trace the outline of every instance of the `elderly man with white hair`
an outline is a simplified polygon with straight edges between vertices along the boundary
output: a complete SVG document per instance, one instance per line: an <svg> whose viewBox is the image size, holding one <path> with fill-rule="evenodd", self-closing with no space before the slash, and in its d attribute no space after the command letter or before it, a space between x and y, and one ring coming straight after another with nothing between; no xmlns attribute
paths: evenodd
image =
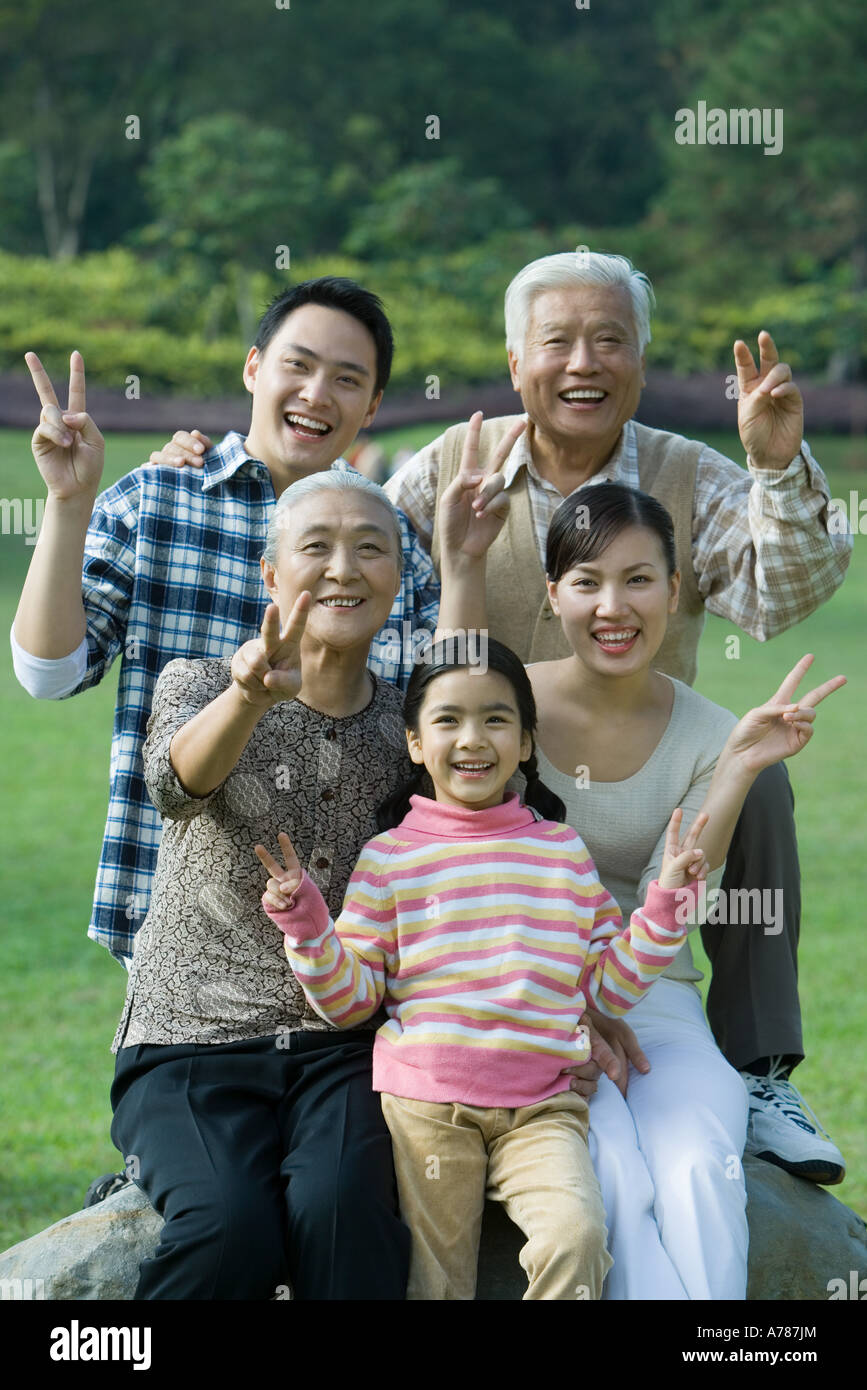
<svg viewBox="0 0 867 1390"><path fill-rule="evenodd" d="M561 501L585 484L611 480L640 488L663 502L673 517L681 582L680 604L658 658L659 669L692 685L706 610L726 618L760 641L794 626L830 597L845 577L852 537L829 531L830 487L803 439L803 400L769 333L759 333L759 365L742 340L733 345L739 387L738 424L747 470L702 443L639 424L633 417L640 401L654 300L651 284L625 257L580 251L543 257L525 267L509 285L505 303L507 350L512 381L526 412L526 429L515 441L500 471L510 505L508 520L487 556L488 630L531 663L569 655L560 624L547 601L544 562L547 527ZM805 1178L832 1184L844 1176L843 1158L787 1078L804 1055L797 984L800 884L791 787L781 764L762 773L747 801L731 846L723 889L783 890L784 922L779 934L706 924L701 935L713 968L707 1015L722 1051L743 1076L751 1098L747 1149ZM391 499L408 517L438 566L441 553L434 523L440 498L459 470L467 426L458 424L403 465L386 486ZM478 469L490 472L516 417L504 417L482 424Z"/></svg>

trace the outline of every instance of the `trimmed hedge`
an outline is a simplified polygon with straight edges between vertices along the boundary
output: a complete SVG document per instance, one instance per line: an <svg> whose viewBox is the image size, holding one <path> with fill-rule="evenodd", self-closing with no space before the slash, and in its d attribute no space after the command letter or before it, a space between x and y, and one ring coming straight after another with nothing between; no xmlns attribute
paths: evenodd
<svg viewBox="0 0 867 1390"><path fill-rule="evenodd" d="M142 392L219 396L239 392L240 368L248 345L238 333L233 266L217 282L191 257L173 271L124 247L61 262L0 252L0 371L22 371L23 352L35 349L51 372L64 377L72 347L83 351L90 381L118 389L132 373L139 377ZM503 233L449 256L375 264L339 257L306 260L285 272L257 273L252 285L257 315L285 285L328 273L355 277L383 297L397 341L392 384L400 390L424 389L428 376L437 375L442 389L500 379L506 370L501 297L518 268L534 257L582 243L581 229L567 228L551 234L536 230ZM867 293L854 290L840 269L822 281L771 287L761 295L699 303L646 232L587 232L582 237L590 246L620 249L652 272L655 259L666 267L657 285L658 306L649 353L651 364L681 372L731 369L732 342L739 336L753 341L763 326L772 331L785 358L799 371L820 377L841 350L856 358L867 337Z"/></svg>

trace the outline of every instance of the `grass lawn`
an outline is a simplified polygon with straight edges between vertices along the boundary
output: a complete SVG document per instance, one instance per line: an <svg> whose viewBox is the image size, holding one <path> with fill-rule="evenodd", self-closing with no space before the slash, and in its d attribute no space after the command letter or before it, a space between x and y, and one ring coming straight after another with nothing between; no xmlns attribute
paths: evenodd
<svg viewBox="0 0 867 1390"><path fill-rule="evenodd" d="M106 804L114 677L81 698L57 703L32 701L17 685L7 659L0 679L4 700L3 791L5 846L1 885L6 908L0 940L0 991L4 1021L0 1097L5 1153L0 1182L0 1250L80 1206L91 1178L122 1166L108 1136L113 1059L108 1049L124 997L126 975L104 950L85 938ZM867 1100L865 1096L863 980L867 972L863 926L865 805L864 774L865 744L859 710L866 693L867 547L858 536L847 582L833 600L798 628L763 646L742 635L739 659L726 658L726 637L737 630L717 619L709 620L700 651L700 691L739 712L767 698L796 659L806 651L815 652L817 679L844 671L850 685L821 708L815 742L790 768L797 799L804 900L800 962L808 1058L797 1074L798 1084L848 1158L850 1175L834 1194L867 1216ZM812 446L832 480L834 495L848 498L850 488L867 498L867 456L863 441L811 438ZM0 497L44 496L24 431L0 431ZM0 620L8 632L31 551L21 536L3 535L0 547ZM112 436L108 442L107 483L140 463L161 440L150 436ZM381 437L387 450L425 443L440 431L430 425ZM719 435L709 442L739 458L737 438Z"/></svg>

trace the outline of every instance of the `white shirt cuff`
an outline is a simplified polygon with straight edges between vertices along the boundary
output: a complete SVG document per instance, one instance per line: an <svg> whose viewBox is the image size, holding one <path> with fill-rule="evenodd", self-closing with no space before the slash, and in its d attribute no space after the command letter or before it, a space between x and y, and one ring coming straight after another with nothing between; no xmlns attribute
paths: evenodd
<svg viewBox="0 0 867 1390"><path fill-rule="evenodd" d="M54 659L39 658L26 651L16 640L13 627L10 631L14 673L22 687L32 696L43 699L59 699L70 693L80 685L87 671L87 641L84 637L77 649L68 656Z"/></svg>

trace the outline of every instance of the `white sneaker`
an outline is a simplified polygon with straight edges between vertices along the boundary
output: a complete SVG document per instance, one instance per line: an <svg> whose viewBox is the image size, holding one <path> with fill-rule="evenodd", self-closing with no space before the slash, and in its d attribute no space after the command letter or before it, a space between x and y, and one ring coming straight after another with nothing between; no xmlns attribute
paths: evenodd
<svg viewBox="0 0 867 1390"><path fill-rule="evenodd" d="M797 1176L825 1185L836 1185L846 1176L843 1156L820 1125L817 1118L791 1083L781 1075L782 1068L780 1059L773 1059L768 1076L740 1072L749 1093L749 1124L745 1152L775 1164Z"/></svg>

